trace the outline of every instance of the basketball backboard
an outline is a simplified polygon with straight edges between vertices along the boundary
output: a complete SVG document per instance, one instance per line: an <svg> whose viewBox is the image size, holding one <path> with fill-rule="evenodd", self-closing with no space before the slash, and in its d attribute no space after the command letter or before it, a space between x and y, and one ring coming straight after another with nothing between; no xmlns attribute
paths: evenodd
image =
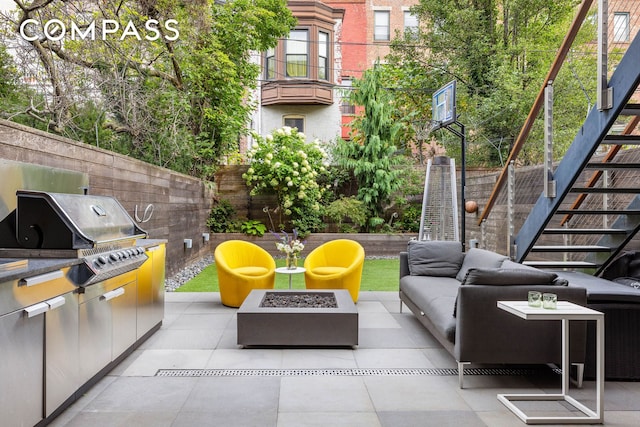
<svg viewBox="0 0 640 427"><path fill-rule="evenodd" d="M432 130L436 130L455 122L456 120L456 81L453 80L434 92L432 96Z"/></svg>

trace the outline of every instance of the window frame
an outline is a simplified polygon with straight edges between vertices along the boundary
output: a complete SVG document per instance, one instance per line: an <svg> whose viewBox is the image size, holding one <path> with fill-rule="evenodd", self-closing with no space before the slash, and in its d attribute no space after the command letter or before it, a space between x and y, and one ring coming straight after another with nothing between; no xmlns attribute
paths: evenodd
<svg viewBox="0 0 640 427"><path fill-rule="evenodd" d="M298 132L303 133L304 133L304 129L306 125L306 117L302 115L296 114L288 114L282 116L282 120L283 126L288 126L292 128L297 128ZM287 124L288 119L289 120L300 121L302 122L302 129L301 129L296 125L291 126L291 123Z"/></svg>
<svg viewBox="0 0 640 427"><path fill-rule="evenodd" d="M317 79L319 80L330 81L329 75L330 46L330 33L324 29L320 28L317 33L318 38L317 41L318 50L317 61ZM323 36L327 38L323 42L322 38ZM321 72L323 72L325 76L321 76ZM324 46L324 53L322 51Z"/></svg>
<svg viewBox="0 0 640 427"><path fill-rule="evenodd" d="M613 30L612 39L614 43L626 43L630 41L630 12L614 12L613 17Z"/></svg>
<svg viewBox="0 0 640 427"><path fill-rule="evenodd" d="M373 41L376 42L386 42L390 41L391 32L390 25L390 21L391 15L390 10L384 9L374 10ZM383 16L387 17L384 24L378 24L378 18ZM384 33L380 38L379 33L384 29Z"/></svg>
<svg viewBox="0 0 640 427"><path fill-rule="evenodd" d="M419 17L411 12L410 10L403 10L403 32L405 36L409 35L416 36L419 28ZM415 22L415 25L407 25L408 16Z"/></svg>
<svg viewBox="0 0 640 427"><path fill-rule="evenodd" d="M270 80L275 80L277 76L276 48L268 48L265 54L265 64L264 69L265 75L265 79Z"/></svg>
<svg viewBox="0 0 640 427"><path fill-rule="evenodd" d="M297 28L295 29L291 30L288 36L285 40L284 47L284 56L285 78L298 78L309 79L310 53L310 47L309 28ZM295 52L291 54L289 49L297 44L304 45L304 54ZM294 62L290 63L289 58L290 56L305 57L304 65L300 64L298 65ZM304 74L290 74L290 64L297 67L304 68ZM291 39L291 34L294 33L305 34L306 36L305 40L297 39Z"/></svg>

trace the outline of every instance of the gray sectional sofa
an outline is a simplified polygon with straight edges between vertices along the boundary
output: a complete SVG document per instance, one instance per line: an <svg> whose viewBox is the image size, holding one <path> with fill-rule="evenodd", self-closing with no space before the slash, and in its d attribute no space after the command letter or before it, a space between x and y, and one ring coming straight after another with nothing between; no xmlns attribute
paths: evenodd
<svg viewBox="0 0 640 427"><path fill-rule="evenodd" d="M559 299L582 305L587 304L587 292L585 288L576 286L567 286L567 281L552 273L543 271L510 261L507 257L485 250L474 248L463 254L460 242L432 241L410 241L407 252L400 253L400 274L399 291L401 302L405 304L440 343L451 353L458 363L459 383L463 388L464 368L467 363L492 364L541 364L561 362L561 323L554 321L526 321L497 308L497 300L526 300L529 290L556 293ZM570 359L578 368L578 382L581 383L586 351L586 326L584 322L571 322Z"/></svg>

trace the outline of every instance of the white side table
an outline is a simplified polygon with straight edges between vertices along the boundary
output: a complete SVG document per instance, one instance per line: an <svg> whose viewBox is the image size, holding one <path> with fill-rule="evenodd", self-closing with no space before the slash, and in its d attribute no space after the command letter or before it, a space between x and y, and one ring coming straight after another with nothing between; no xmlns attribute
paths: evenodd
<svg viewBox="0 0 640 427"><path fill-rule="evenodd" d="M275 269L275 273L285 274L289 275L289 289L293 288L292 287L292 275L297 274L303 273L307 270L303 267L297 267L294 269L290 269L286 267L279 267Z"/></svg>
<svg viewBox="0 0 640 427"><path fill-rule="evenodd" d="M558 301L556 309L549 309L529 307L527 301L497 301L497 307L526 320L560 320L562 324L562 392L558 394L498 394L497 398L525 423L530 424L602 424L604 420L603 408L604 396L604 314L600 312L575 304L565 301ZM572 397L568 395L570 378L569 371L570 366L569 351L569 324L570 320L592 320L596 322L596 354L597 358L596 371L596 408L595 412ZM528 416L511 401L565 401L582 412L585 416L547 417L538 417Z"/></svg>

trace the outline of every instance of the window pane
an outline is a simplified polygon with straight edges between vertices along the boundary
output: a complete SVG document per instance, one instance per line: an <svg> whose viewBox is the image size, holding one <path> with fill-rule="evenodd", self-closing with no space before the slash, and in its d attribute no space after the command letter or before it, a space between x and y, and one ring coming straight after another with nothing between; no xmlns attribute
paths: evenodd
<svg viewBox="0 0 640 427"><path fill-rule="evenodd" d="M341 113L344 115L351 115L355 114L355 105L349 101L350 92L352 87L352 82L350 78L343 78L342 84L341 97Z"/></svg>
<svg viewBox="0 0 640 427"><path fill-rule="evenodd" d="M287 77L307 77L308 53L308 33L304 30L295 30L290 32L289 37L286 42L286 73Z"/></svg>
<svg viewBox="0 0 640 427"><path fill-rule="evenodd" d="M287 55L287 77L307 77L307 55Z"/></svg>
<svg viewBox="0 0 640 427"><path fill-rule="evenodd" d="M267 50L266 55L266 78L269 79L274 79L275 77L275 49L271 48Z"/></svg>
<svg viewBox="0 0 640 427"><path fill-rule="evenodd" d="M307 31L299 31L291 31L288 39L287 40L287 54L307 54Z"/></svg>
<svg viewBox="0 0 640 427"><path fill-rule="evenodd" d="M324 80L328 80L328 43L329 37L328 33L320 31L318 35L318 53L319 51L318 60L318 79Z"/></svg>
<svg viewBox="0 0 640 427"><path fill-rule="evenodd" d="M418 17L410 12L406 11L404 13L404 27L405 31L410 30L416 30L418 26Z"/></svg>
<svg viewBox="0 0 640 427"><path fill-rule="evenodd" d="M629 41L629 13L614 13L614 21L613 42L624 42Z"/></svg>
<svg viewBox="0 0 640 427"><path fill-rule="evenodd" d="M284 126L288 126L292 128L297 128L299 132L305 133L304 132L304 118L300 117L285 117L284 120Z"/></svg>
<svg viewBox="0 0 640 427"><path fill-rule="evenodd" d="M318 68L318 79L325 80L327 80L327 59L325 58L320 57L319 59Z"/></svg>
<svg viewBox="0 0 640 427"><path fill-rule="evenodd" d="M389 11L374 11L374 40L390 40L389 17Z"/></svg>
<svg viewBox="0 0 640 427"><path fill-rule="evenodd" d="M328 55L327 56L328 50L328 43L329 37L328 33L320 31L319 34L319 55L326 58Z"/></svg>
<svg viewBox="0 0 640 427"><path fill-rule="evenodd" d="M275 61L275 57L271 57L267 58L267 79L274 79L275 77L275 66L276 62Z"/></svg>

